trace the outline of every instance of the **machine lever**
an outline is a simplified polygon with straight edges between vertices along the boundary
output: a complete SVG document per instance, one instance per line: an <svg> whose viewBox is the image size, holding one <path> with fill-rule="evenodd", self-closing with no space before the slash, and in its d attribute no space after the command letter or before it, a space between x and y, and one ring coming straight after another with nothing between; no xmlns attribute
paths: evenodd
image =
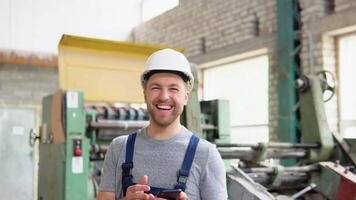
<svg viewBox="0 0 356 200"><path fill-rule="evenodd" d="M311 184L300 191L298 192L293 195L292 194L292 199L296 199L302 196L303 195L316 187L316 185L317 184L313 183Z"/></svg>
<svg viewBox="0 0 356 200"><path fill-rule="evenodd" d="M29 138L29 142L30 146L34 146L35 142L40 139L40 136L36 134L36 132L34 128L32 128L30 129Z"/></svg>

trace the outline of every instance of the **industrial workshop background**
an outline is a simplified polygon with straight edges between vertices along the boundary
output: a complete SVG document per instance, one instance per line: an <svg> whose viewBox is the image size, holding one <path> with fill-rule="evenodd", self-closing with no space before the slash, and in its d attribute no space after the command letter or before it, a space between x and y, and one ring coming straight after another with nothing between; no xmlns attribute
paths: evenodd
<svg viewBox="0 0 356 200"><path fill-rule="evenodd" d="M335 75L335 95L324 104L328 123L331 131L347 138L356 138L356 69L356 0L180 0L175 6L148 21L137 19L131 30L127 32L127 41L131 42L185 48L184 53L192 63L197 64L199 82L198 91L200 100L227 99L230 103L230 114L231 141L240 143L273 142L296 142L299 134L297 116L298 99L295 90L295 79L304 74L314 74L325 69ZM32 22L27 26L20 28L13 26L25 24L26 18L16 17L18 11L29 9L32 15L38 15L37 19L45 20L47 16L41 17L41 9L54 8L57 2L42 7L34 1L25 5L18 1L0 0L0 178L0 195L12 193L20 194L19 200L37 196L38 159L37 146L32 147L28 142L32 132L37 132L41 122L42 98L59 89L58 58L56 52L45 52L37 51L37 42L41 41L41 36L35 37L31 44L26 37L27 31L35 26L37 22ZM114 27L105 29L109 32L120 27L113 16L110 23ZM67 5L70 9L60 11L69 16L77 10ZM16 48L16 42L27 44L25 51ZM120 40L104 34L98 36L107 39ZM62 34L72 33L69 25ZM86 12L89 21L94 12ZM73 32L77 34L95 38L95 34L88 35ZM48 28L55 27L59 20L54 22ZM87 22L94 29L98 25ZM105 6L96 12L105 12ZM76 6L87 3L77 1ZM70 16L65 19L70 22Z"/></svg>

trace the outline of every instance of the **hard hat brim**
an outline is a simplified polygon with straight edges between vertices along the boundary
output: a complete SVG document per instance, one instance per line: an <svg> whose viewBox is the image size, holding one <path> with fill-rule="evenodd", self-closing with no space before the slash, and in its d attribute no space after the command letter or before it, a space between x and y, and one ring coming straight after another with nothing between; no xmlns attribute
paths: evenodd
<svg viewBox="0 0 356 200"><path fill-rule="evenodd" d="M181 71L173 70L168 70L164 69L166 70L148 70L142 73L141 78L141 82L143 87L145 83L146 83L151 76L157 73L172 73L177 75L181 77L184 82L187 83L188 87L188 90L191 91L193 87L194 79L194 77L190 77L192 76L188 74Z"/></svg>

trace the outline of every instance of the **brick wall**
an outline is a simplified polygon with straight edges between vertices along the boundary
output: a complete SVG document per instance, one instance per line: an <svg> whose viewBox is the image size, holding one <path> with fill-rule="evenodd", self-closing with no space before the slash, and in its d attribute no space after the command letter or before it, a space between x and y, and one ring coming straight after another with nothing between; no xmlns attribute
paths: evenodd
<svg viewBox="0 0 356 200"><path fill-rule="evenodd" d="M17 51L12 51L1 49L0 52L0 105L3 106L9 105L14 106L24 106L28 105L41 107L42 102L42 98L59 88L57 61L57 56L50 54L33 54L29 52Z"/></svg>
<svg viewBox="0 0 356 200"><path fill-rule="evenodd" d="M356 7L356 1L352 0L335 0L335 11L338 12L345 10L346 10L352 7Z"/></svg>
<svg viewBox="0 0 356 200"><path fill-rule="evenodd" d="M167 44L186 48L186 54L190 57L246 40L253 38L259 35L275 32L276 28L276 10L275 1L270 0L266 1L262 0L226 0L222 1L206 0L197 0L193 1L185 0L181 0L179 6L135 28L133 35L135 41L156 44Z"/></svg>
<svg viewBox="0 0 356 200"><path fill-rule="evenodd" d="M30 65L8 64L0 64L0 103L2 106L11 105L42 105L42 98L47 95L59 88L58 77L58 68L50 67L41 67Z"/></svg>
<svg viewBox="0 0 356 200"><path fill-rule="evenodd" d="M203 0L181 0L179 6L135 28L132 35L133 41L157 44L162 44L187 48L186 55L197 64L207 62L261 48L268 48L269 64L269 114L271 139L276 140L275 135L278 125L277 76L276 59L275 43L276 31L276 0L227 0L223 1ZM309 73L316 72L322 69L326 69L336 73L335 35L328 34L329 32L356 24L356 1L352 0L299 0L301 11L302 36L301 53L301 65L303 73ZM331 101L325 104L330 127L333 131L337 131L338 121L337 100L335 96Z"/></svg>

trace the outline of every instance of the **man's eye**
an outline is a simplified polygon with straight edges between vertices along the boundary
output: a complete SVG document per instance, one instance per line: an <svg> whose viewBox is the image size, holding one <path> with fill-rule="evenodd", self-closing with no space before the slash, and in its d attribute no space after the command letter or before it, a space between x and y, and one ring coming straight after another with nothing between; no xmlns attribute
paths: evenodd
<svg viewBox="0 0 356 200"><path fill-rule="evenodd" d="M179 91L179 89L177 88L170 88L171 91Z"/></svg>
<svg viewBox="0 0 356 200"><path fill-rule="evenodd" d="M153 87L150 89L154 90L158 90L160 88L158 87Z"/></svg>

